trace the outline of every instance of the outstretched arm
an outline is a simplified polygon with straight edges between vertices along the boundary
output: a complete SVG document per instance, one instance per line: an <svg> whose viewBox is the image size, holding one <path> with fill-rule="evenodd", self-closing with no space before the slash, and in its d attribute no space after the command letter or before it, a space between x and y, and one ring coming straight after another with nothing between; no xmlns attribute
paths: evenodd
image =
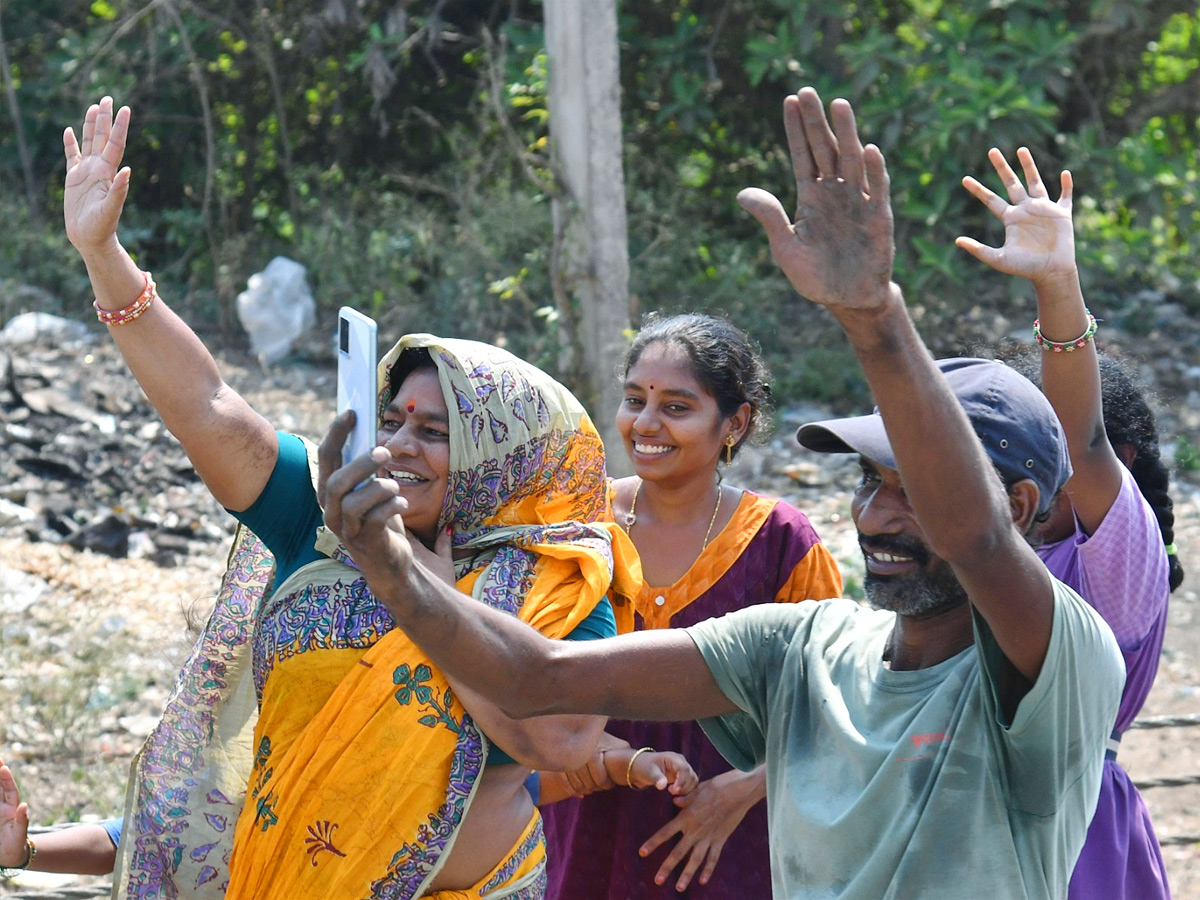
<svg viewBox="0 0 1200 900"><path fill-rule="evenodd" d="M1061 172L1059 200L1052 201L1029 150L1023 147L1016 152L1026 180L1024 185L1001 151L993 147L987 154L1008 195L1007 201L968 175L962 185L1005 225L1005 241L998 249L964 236L957 238L956 245L1000 272L1029 279L1037 296L1040 334L1048 341L1073 347L1068 353L1047 349L1042 354L1042 387L1063 426L1074 473L1065 488L1084 530L1090 534L1100 526L1122 486L1121 464L1107 438L1104 425L1100 373L1094 340L1089 339L1076 347L1075 339L1087 333L1091 324L1080 286L1074 248L1072 221L1073 180L1070 171Z"/></svg>
<svg viewBox="0 0 1200 900"><path fill-rule="evenodd" d="M138 317L109 328L128 366L171 432L179 439L197 471L219 503L236 511L251 506L268 480L278 452L273 428L221 379L213 357L192 330L160 300L155 300ZM130 187L130 168L121 166L129 129L131 110L123 106L114 116L112 98L105 97L86 112L80 142L70 127L63 132L67 170L64 188L64 218L67 235L85 262L100 311L120 311L136 301L147 287L146 277L119 242L116 229Z"/></svg>
<svg viewBox="0 0 1200 900"><path fill-rule="evenodd" d="M696 788L699 779L684 755L671 751L659 751L652 748L632 748L627 745L623 747L611 747L597 751L595 763L600 771L594 772L590 763L585 777L591 783L586 787L580 784L577 773L557 772L539 772L541 787L538 805L543 806L571 797L581 797L598 790L618 789L625 788L639 790L650 788L668 792L681 800ZM595 776L603 772L602 783Z"/></svg>
<svg viewBox="0 0 1200 900"><path fill-rule="evenodd" d="M36 841L37 855L28 865L29 870L67 874L107 874L112 872L115 862L116 850L103 826L87 824L74 826L39 835ZM28 859L28 805L22 801L15 779L9 767L0 760L0 867L9 868L23 867Z"/></svg>
<svg viewBox="0 0 1200 900"><path fill-rule="evenodd" d="M405 506L394 480L374 478L387 450L379 447L342 468L339 454L349 431L349 415L336 418L320 447L319 495L327 524L340 538L366 578L375 597L387 606L397 623L449 677L469 686L512 718L568 713L671 720L717 715L737 709L721 691L692 639L683 631L667 629L602 640L577 642L549 640L522 622L459 593L425 563L416 559L403 525Z"/></svg>
<svg viewBox="0 0 1200 900"><path fill-rule="evenodd" d="M1014 525L1008 497L962 409L918 335L905 308L900 288L892 281L893 229L888 177L881 150L861 144L850 103L839 99L830 104L832 128L815 89L805 88L785 101L784 115L797 189L797 215L790 220L777 198L756 188L741 192L738 200L765 228L775 260L799 294L830 310L845 331L880 409L910 506L932 550L950 563L976 609L985 617L1005 655L1027 679L1037 678L1050 640L1053 600L1050 577Z"/></svg>

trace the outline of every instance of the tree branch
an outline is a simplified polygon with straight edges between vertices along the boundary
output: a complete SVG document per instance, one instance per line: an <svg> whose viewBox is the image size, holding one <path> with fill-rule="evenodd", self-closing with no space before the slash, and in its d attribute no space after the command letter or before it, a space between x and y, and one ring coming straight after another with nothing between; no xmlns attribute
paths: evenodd
<svg viewBox="0 0 1200 900"><path fill-rule="evenodd" d="M0 16L0 66L3 70L3 75L7 100L17 142L30 213L36 223L42 220L42 209L38 197L31 159L25 135L23 123L16 91L13 81L2 24L2 16Z"/></svg>

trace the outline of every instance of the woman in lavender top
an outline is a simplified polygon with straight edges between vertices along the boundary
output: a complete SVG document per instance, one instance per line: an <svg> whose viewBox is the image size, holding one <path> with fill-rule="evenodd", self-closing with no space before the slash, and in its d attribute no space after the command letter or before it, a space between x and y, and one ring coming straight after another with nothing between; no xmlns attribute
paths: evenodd
<svg viewBox="0 0 1200 900"><path fill-rule="evenodd" d="M1121 735L1142 707L1156 674L1165 629L1169 593L1182 582L1183 572L1173 549L1173 514L1153 416L1131 379L1112 359L1101 359L1094 344L1095 320L1086 309L1075 264L1071 213L1072 183L1070 172L1062 172L1060 198L1053 202L1026 147L1016 152L1025 176L1024 186L999 149L988 154L1009 196L1007 202L968 176L963 185L1005 224L1005 243L994 249L962 236L957 245L1000 271L1030 279L1039 301L1035 336L1041 349L1040 380L1064 427L1074 473L1043 526L1040 556L1053 574L1079 592L1104 617L1116 635L1126 663L1127 678L1105 766L1098 805L1069 887L1069 900L1164 900L1171 896L1162 855L1144 802L1116 758Z"/></svg>

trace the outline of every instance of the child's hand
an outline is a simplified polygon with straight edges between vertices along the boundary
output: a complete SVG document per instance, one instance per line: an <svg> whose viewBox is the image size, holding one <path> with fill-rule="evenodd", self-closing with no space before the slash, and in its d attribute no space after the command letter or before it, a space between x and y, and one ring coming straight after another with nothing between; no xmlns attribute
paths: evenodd
<svg viewBox="0 0 1200 900"><path fill-rule="evenodd" d="M1025 177L1024 186L1002 152L994 147L987 155L1008 194L1008 202L969 175L963 179L963 186L1005 225L1005 242L1000 248L991 247L965 236L957 238L956 245L1000 272L1029 279L1035 283L1076 278L1072 217L1073 180L1069 171L1060 174L1060 195L1057 201L1052 200L1028 149L1023 147L1016 152Z"/></svg>
<svg viewBox="0 0 1200 900"><path fill-rule="evenodd" d="M615 786L605 764L605 755L606 751L602 749L597 751L586 765L576 770L564 773L566 779L574 796L582 797L598 791L610 789Z"/></svg>
<svg viewBox="0 0 1200 900"><path fill-rule="evenodd" d="M668 751L649 751L638 754L628 769L628 785L635 789L653 787L659 790L668 790L672 794L678 796L686 795L696 788L699 780L697 775L686 759L679 753Z"/></svg>

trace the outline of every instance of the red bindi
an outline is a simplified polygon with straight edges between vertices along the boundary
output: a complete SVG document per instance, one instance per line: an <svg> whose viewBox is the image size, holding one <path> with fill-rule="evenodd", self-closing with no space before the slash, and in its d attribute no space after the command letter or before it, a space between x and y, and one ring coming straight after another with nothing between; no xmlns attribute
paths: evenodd
<svg viewBox="0 0 1200 900"><path fill-rule="evenodd" d="M415 411L416 406L415 401L410 399L406 405L407 412L411 414Z"/></svg>

